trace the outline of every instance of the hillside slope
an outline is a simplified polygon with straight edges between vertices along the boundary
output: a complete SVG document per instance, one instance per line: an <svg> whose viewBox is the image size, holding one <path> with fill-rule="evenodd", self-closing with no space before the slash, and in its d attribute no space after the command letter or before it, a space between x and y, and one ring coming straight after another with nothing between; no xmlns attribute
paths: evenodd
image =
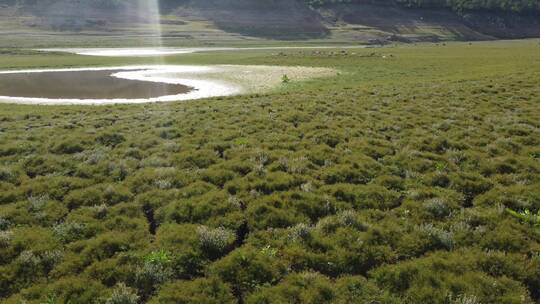
<svg viewBox="0 0 540 304"><path fill-rule="evenodd" d="M385 1L374 4L368 1L317 6L310 6L304 1L279 0L264 2L249 0L161 0L161 36L165 38L164 45L220 44L243 43L247 40L262 44L272 40L294 40L341 43L364 43L381 44L398 41L403 42L463 40L480 40L540 37L540 16L534 13L513 13L509 11L480 9L458 12L446 7L408 7ZM22 32L27 36L31 29L33 35L45 35L54 39L59 33L106 37L114 36L110 43L122 40L124 45L144 45L151 44L152 39L145 39L154 34L148 16L153 13L136 6L137 1L117 1L115 6L105 6L94 1L47 0L30 5L15 5L13 1L0 0L0 36L6 44Z"/></svg>
<svg viewBox="0 0 540 304"><path fill-rule="evenodd" d="M319 38L324 37L329 34L329 31L323 22L322 16L316 11L307 6L303 3L298 1L282 0L277 0L265 3L249 0L230 0L226 1L218 0L207 0L205 1L199 1L178 7L172 9L176 14L187 17L194 16L200 16L213 22L217 27L226 31L239 33L243 35L264 37L282 39L300 39Z"/></svg>

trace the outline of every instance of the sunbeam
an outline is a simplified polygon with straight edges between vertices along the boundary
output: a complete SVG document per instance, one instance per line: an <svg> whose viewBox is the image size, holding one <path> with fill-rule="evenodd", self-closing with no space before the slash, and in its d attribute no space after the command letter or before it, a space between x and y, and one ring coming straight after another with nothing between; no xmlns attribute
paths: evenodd
<svg viewBox="0 0 540 304"><path fill-rule="evenodd" d="M141 46L159 49L163 48L162 37L162 31L160 17L160 9L158 0L136 0L136 15L137 19L141 25L141 34L142 36L140 40ZM155 63L163 63L163 58L159 53L154 55Z"/></svg>

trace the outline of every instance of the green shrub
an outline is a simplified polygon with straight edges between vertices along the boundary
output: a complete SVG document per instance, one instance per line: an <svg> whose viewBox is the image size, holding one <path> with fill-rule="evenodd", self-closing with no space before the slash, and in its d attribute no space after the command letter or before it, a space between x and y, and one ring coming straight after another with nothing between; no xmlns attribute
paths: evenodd
<svg viewBox="0 0 540 304"><path fill-rule="evenodd" d="M299 157L281 157L278 162L274 163L277 166L269 169L273 171L278 170L292 174L306 174L310 171L315 168L308 158L304 156Z"/></svg>
<svg viewBox="0 0 540 304"><path fill-rule="evenodd" d="M9 246L5 247L0 247L0 264L5 264L13 260L24 251L32 252L38 254L38 255L44 252L59 249L59 242L54 235L51 230L39 226L27 227L21 226L23 227L16 227L11 230L6 232L2 232L4 238L4 242Z"/></svg>
<svg viewBox="0 0 540 304"><path fill-rule="evenodd" d="M285 264L274 255L270 255L266 251L243 247L232 252L222 259L213 264L210 269L211 273L216 275L221 278L224 282L228 283L236 289L241 294L245 294L254 290L266 284L276 284L283 276L287 269Z"/></svg>
<svg viewBox="0 0 540 304"><path fill-rule="evenodd" d="M288 276L276 286L272 287L263 288L250 296L246 302L250 304L269 303L287 303L293 301L300 303L312 304L321 303L334 303L337 296L336 292L332 283L329 279L318 273L307 273L293 274Z"/></svg>
<svg viewBox="0 0 540 304"><path fill-rule="evenodd" d="M236 234L232 231L221 227L214 229L204 226L199 226L197 230L198 235L199 239L199 243L202 251L210 257L214 258L219 257L226 253L232 246L236 239Z"/></svg>
<svg viewBox="0 0 540 304"><path fill-rule="evenodd" d="M339 201L349 203L350 206L358 210L365 209L377 209L384 210L394 208L399 206L402 198L399 193L374 184L366 185L337 184L323 187L320 189L329 194Z"/></svg>
<svg viewBox="0 0 540 304"><path fill-rule="evenodd" d="M20 178L21 172L13 169L14 168L8 167L0 167L0 182L6 182L14 184L16 184Z"/></svg>
<svg viewBox="0 0 540 304"><path fill-rule="evenodd" d="M373 168L365 167L362 168L358 166L354 165L336 165L328 168L325 168L322 174L322 180L327 184L336 184L340 183L357 184L366 184L372 180L375 176L375 172Z"/></svg>
<svg viewBox="0 0 540 304"><path fill-rule="evenodd" d="M139 297L133 289L129 288L124 284L121 283L116 286L111 295L106 301L105 303L108 304L137 304L139 301Z"/></svg>
<svg viewBox="0 0 540 304"><path fill-rule="evenodd" d="M237 301L232 292L230 286L218 279L213 277L209 278L203 278L190 281L176 281L165 285L161 288L156 296L150 300L150 304L186 303L197 304L235 304Z"/></svg>
<svg viewBox="0 0 540 304"><path fill-rule="evenodd" d="M302 180L292 175L282 172L270 172L263 177L265 178L254 178L254 181L249 183L250 185L249 187L252 189L265 194L270 194L276 192L291 190L293 188L302 185Z"/></svg>
<svg viewBox="0 0 540 304"><path fill-rule="evenodd" d="M509 221L502 222L508 225L505 227L501 227L499 226L493 229L490 229L485 232L481 240L479 245L483 248L495 250L501 250L511 252L513 252L525 250L527 242L526 237L516 233L516 229L512 229Z"/></svg>
<svg viewBox="0 0 540 304"><path fill-rule="evenodd" d="M56 157L48 156L36 156L32 155L25 158L22 165L23 169L28 176L32 178L39 176L43 176L52 174L57 173L61 173L65 170L67 165L60 160Z"/></svg>
<svg viewBox="0 0 540 304"><path fill-rule="evenodd" d="M423 235L425 239L429 240L430 244L428 246L427 250L444 249L451 250L454 246L454 238L452 233L436 227L430 224L426 224L421 226L417 228L422 236Z"/></svg>
<svg viewBox="0 0 540 304"><path fill-rule="evenodd" d="M207 168L214 164L218 162L219 158L215 151L207 149L203 149L205 150L200 150L188 152L183 152L179 154L175 162L180 168Z"/></svg>
<svg viewBox="0 0 540 304"><path fill-rule="evenodd" d="M326 166L335 163L338 159L335 153L335 151L329 147L324 145L316 145L318 146L313 146L311 147L313 148L308 151L308 159L315 164L319 166Z"/></svg>
<svg viewBox="0 0 540 304"><path fill-rule="evenodd" d="M13 232L11 231L0 231L0 248L8 248L10 244L11 246L11 241L13 238Z"/></svg>
<svg viewBox="0 0 540 304"><path fill-rule="evenodd" d="M475 251L466 252L442 253L415 260L382 267L373 272L372 276L380 287L390 290L394 294L404 299L409 303L445 303L449 296L456 295L475 295L481 303L498 303L502 302L513 303L527 303L530 299L528 293L522 284L506 277L492 277L480 271L475 261L479 253Z"/></svg>
<svg viewBox="0 0 540 304"><path fill-rule="evenodd" d="M127 181L130 191L137 194L153 190L166 190L184 187L188 184L189 178L184 174L173 168L144 168L146 169L139 170L128 178Z"/></svg>
<svg viewBox="0 0 540 304"><path fill-rule="evenodd" d="M159 131L159 136L160 138L169 140L176 139L180 137L181 137L181 133L176 129L163 129Z"/></svg>
<svg viewBox="0 0 540 304"><path fill-rule="evenodd" d="M316 226L317 229L326 234L335 233L339 228L348 227L361 231L367 230L367 225L363 223L359 220L358 213L354 211L350 210L346 210L334 216L325 217L318 222Z"/></svg>
<svg viewBox="0 0 540 304"><path fill-rule="evenodd" d="M380 185L390 190L398 191L402 191L405 190L405 184L404 180L400 177L398 176L388 175L384 175L376 178L374 182L375 184Z"/></svg>
<svg viewBox="0 0 540 304"><path fill-rule="evenodd" d="M115 205L120 203L129 201L132 199L132 195L130 191L125 187L124 186L112 185L108 185L104 188L103 192L103 196L104 202L108 205Z"/></svg>
<svg viewBox="0 0 540 304"><path fill-rule="evenodd" d="M202 254L195 249L188 249L181 252L176 255L173 260L173 267L177 278L182 279L189 280L197 278L203 276L207 265L209 264L207 257Z"/></svg>
<svg viewBox="0 0 540 304"><path fill-rule="evenodd" d="M396 297L390 295L365 278L360 276L345 276L336 280L334 289L335 288L337 296L335 303L341 304L354 303L361 301L368 303L372 303L377 302L381 303L394 304L402 303L402 300Z"/></svg>
<svg viewBox="0 0 540 304"><path fill-rule="evenodd" d="M95 261L84 270L84 275L108 287L112 287L122 282L127 282L134 283L136 271L137 271L136 266L139 261L139 259L133 255L121 254L111 258L106 259L99 261Z"/></svg>
<svg viewBox="0 0 540 304"><path fill-rule="evenodd" d="M156 211L156 219L160 222L193 223L194 224L210 224L223 225L227 227L235 227L241 224L238 221L241 216L241 210L236 206L229 202L229 197L226 193L217 191L211 191L206 194L190 198L189 196L173 202L161 208ZM189 190L201 190L193 188Z"/></svg>
<svg viewBox="0 0 540 304"><path fill-rule="evenodd" d="M58 201L63 201L66 195L71 191L89 186L89 181L80 178L60 176L41 176L35 178L28 182L21 185L25 197L37 197L47 195L50 199Z"/></svg>
<svg viewBox="0 0 540 304"><path fill-rule="evenodd" d="M203 172L201 177L203 181L210 183L219 187L223 187L227 182L235 178L236 174L232 171L230 171L225 169L218 168L214 169L208 169Z"/></svg>
<svg viewBox="0 0 540 304"><path fill-rule="evenodd" d="M27 301L31 303L46 303L47 299L54 299L56 303L91 303L97 299L101 299L106 292L106 290L104 286L93 280L79 276L66 276L47 284L43 283L34 285L31 287L20 291L20 301L24 302Z"/></svg>
<svg viewBox="0 0 540 304"><path fill-rule="evenodd" d="M318 135L313 135L313 139L315 143L320 144L325 144L330 147L334 148L344 140L343 136L335 132L329 131L324 131L317 134Z"/></svg>
<svg viewBox="0 0 540 304"><path fill-rule="evenodd" d="M248 217L249 227L254 230L272 228L285 228L297 224L305 222L309 220L306 215L299 214L296 212L293 213L285 209L282 201L272 197L270 197L262 200L253 202L249 204L247 209Z"/></svg>
<svg viewBox="0 0 540 304"><path fill-rule="evenodd" d="M51 152L57 154L72 154L79 153L84 151L84 147L79 140L69 139L71 140L66 140L61 142L57 144L51 148Z"/></svg>
<svg viewBox="0 0 540 304"><path fill-rule="evenodd" d="M0 231L4 231L8 229L11 225L11 223L8 219L1 217L0 218Z"/></svg>
<svg viewBox="0 0 540 304"><path fill-rule="evenodd" d="M100 204L113 205L128 201L132 198L132 195L128 189L122 186L104 185L95 185L97 186L88 187L84 189L76 190L72 191L66 196L65 201L69 209L76 209L84 206L88 207L102 205Z"/></svg>
<svg viewBox="0 0 540 304"><path fill-rule="evenodd" d="M77 240L84 239L90 236L88 227L84 224L79 223L75 222L64 222L53 227L53 230L56 236L64 243L69 243Z"/></svg>
<svg viewBox="0 0 540 304"><path fill-rule="evenodd" d="M213 185L203 181L197 181L195 182L190 184L184 187L180 190L180 194L182 198L187 199L191 198L200 197L206 194L211 194L216 193L212 190L218 189Z"/></svg>
<svg viewBox="0 0 540 304"><path fill-rule="evenodd" d="M312 227L309 226L303 223L300 223L288 229L289 230L288 234L288 238L292 241L294 242L298 241L302 241L306 240L310 238L311 234Z"/></svg>
<svg viewBox="0 0 540 304"><path fill-rule="evenodd" d="M96 142L102 145L106 146L113 147L113 148L122 143L125 141L125 137L121 134L113 133L103 133L96 138Z"/></svg>
<svg viewBox="0 0 540 304"><path fill-rule="evenodd" d="M63 252L56 250L48 250L40 253L36 253L32 251L22 251L11 266L16 276L15 284L19 283L24 286L29 283L38 281L39 278L47 276L63 258Z"/></svg>
<svg viewBox="0 0 540 304"><path fill-rule="evenodd" d="M66 197L65 201L69 209L75 209L84 206L93 206L98 205L104 203L102 198L103 192L101 187L90 187L92 188L87 188L79 190L75 190L69 193Z"/></svg>
<svg viewBox="0 0 540 304"><path fill-rule="evenodd" d="M144 238L144 234L141 235L141 231L120 232L116 231L111 231L100 234L91 239L75 243L72 248L76 249L79 261L88 265L95 261L99 261L113 257L118 254L132 250L139 249L143 246L147 246L148 239Z"/></svg>
<svg viewBox="0 0 540 304"><path fill-rule="evenodd" d="M6 143L2 143L0 146L0 157L3 157L17 155L23 155L33 151L35 148L23 142L15 141L11 141L13 142Z"/></svg>
<svg viewBox="0 0 540 304"><path fill-rule="evenodd" d="M18 189L14 189L13 185L5 183L0 182L0 205L3 204L13 203L18 200L21 196L21 192L16 190Z"/></svg>
<svg viewBox="0 0 540 304"><path fill-rule="evenodd" d="M529 209L536 210L540 209L540 192L538 189L537 185L514 185L507 187L496 187L485 193L477 197L474 202L475 206L490 207L495 207L499 205L515 210L522 210Z"/></svg>
<svg viewBox="0 0 540 304"><path fill-rule="evenodd" d="M445 188L449 186L451 181L447 173L445 172L437 171L435 172L427 175L426 178L427 179L430 186L441 187Z"/></svg>
<svg viewBox="0 0 540 304"><path fill-rule="evenodd" d="M481 194L486 192L492 188L493 184L481 175L472 173L460 173L451 175L451 187L456 190L464 194L467 200L470 202L477 196Z"/></svg>
<svg viewBox="0 0 540 304"><path fill-rule="evenodd" d="M443 218L449 215L450 215L451 210L447 203L443 200L439 198L434 198L429 200L424 203L424 207L433 217L438 218Z"/></svg>
<svg viewBox="0 0 540 304"><path fill-rule="evenodd" d="M138 267L135 273L135 283L137 287L141 292L144 296L150 296L155 290L159 286L169 281L173 278L174 274L172 269L168 263L154 262L145 261L142 265Z"/></svg>
<svg viewBox="0 0 540 304"><path fill-rule="evenodd" d="M167 252L180 252L189 250L196 247L199 241L197 231L198 226L190 224L165 223L157 228L155 243L158 247Z"/></svg>

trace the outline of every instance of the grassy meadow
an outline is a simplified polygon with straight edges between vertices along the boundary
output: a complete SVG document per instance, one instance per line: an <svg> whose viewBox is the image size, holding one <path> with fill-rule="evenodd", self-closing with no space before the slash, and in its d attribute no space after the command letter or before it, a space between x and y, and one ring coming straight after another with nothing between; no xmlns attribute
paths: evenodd
<svg viewBox="0 0 540 304"><path fill-rule="evenodd" d="M540 40L404 45L374 49L213 52L165 57L165 64L240 64L330 67L340 71L335 77L298 82L294 78L271 92L174 103L107 106L37 106L0 104L0 303L391 303L540 303L540 220L536 214L540 208ZM0 69L91 66L154 63L152 59L87 57L57 53L48 54L18 49L2 49L0 57Z"/></svg>

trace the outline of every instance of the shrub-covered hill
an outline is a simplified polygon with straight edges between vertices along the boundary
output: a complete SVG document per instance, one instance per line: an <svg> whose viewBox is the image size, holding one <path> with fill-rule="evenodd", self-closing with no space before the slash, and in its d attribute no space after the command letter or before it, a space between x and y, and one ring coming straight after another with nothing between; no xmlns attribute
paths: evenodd
<svg viewBox="0 0 540 304"><path fill-rule="evenodd" d="M340 76L301 84L292 79L280 92L179 103L91 107L49 107L0 105L0 297L3 303L504 303L532 303L540 301L540 232L536 215L540 207L539 89L540 45L533 41L405 47L378 50L251 52L206 56L202 54L168 59L175 63L237 63L324 66L339 68ZM0 67L77 64L78 57L57 55L7 55L0 58Z"/></svg>

